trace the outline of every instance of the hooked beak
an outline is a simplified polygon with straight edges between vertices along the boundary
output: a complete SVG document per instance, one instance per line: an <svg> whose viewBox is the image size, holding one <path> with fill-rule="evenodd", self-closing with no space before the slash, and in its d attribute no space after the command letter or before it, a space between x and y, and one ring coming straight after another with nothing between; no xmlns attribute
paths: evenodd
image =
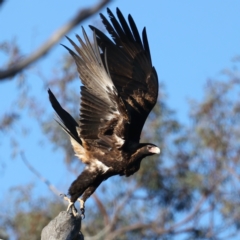
<svg viewBox="0 0 240 240"><path fill-rule="evenodd" d="M160 152L160 148L156 147L152 147L150 150L151 153L155 154L159 154Z"/></svg>

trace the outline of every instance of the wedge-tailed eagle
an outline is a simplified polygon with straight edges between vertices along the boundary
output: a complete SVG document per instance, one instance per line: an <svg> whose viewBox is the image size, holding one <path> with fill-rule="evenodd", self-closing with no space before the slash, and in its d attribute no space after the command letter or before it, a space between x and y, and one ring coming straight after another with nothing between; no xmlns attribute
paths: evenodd
<svg viewBox="0 0 240 240"><path fill-rule="evenodd" d="M83 28L83 39L76 35L81 47L68 38L75 50L75 52L64 46L74 58L82 84L81 88L80 119L78 123L68 112L63 109L49 88L48 90L50 102L60 119L60 125L70 137L72 145L76 155L86 166L84 170L71 185L68 191L70 196L68 209L71 208L76 215L76 211L74 204L77 200L81 203L80 207L83 215L84 213L84 203L93 193L102 182L112 176L117 175L130 176L139 170L141 162L143 158L151 155L160 153L160 149L156 145L149 143L140 143L140 135L145 122L150 112L156 103L158 95L158 79L156 71L152 64L151 56L145 27L142 32L142 37L140 36L134 21L130 14L127 22L118 8L116 12L116 18L111 11L107 9L110 21L110 23L104 15L100 14L103 23L112 39L110 39L102 32L93 26L89 26L93 32L93 43L92 45Z"/></svg>

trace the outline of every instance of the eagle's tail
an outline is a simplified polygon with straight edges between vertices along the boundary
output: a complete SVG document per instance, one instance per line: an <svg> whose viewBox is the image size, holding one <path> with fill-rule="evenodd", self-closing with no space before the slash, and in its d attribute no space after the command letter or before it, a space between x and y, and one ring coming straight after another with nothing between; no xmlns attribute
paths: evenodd
<svg viewBox="0 0 240 240"><path fill-rule="evenodd" d="M53 108L56 112L61 121L57 121L58 123L68 135L72 138L77 142L82 145L82 142L78 134L77 129L79 126L77 122L74 119L67 111L63 109L50 89L48 89L49 99Z"/></svg>

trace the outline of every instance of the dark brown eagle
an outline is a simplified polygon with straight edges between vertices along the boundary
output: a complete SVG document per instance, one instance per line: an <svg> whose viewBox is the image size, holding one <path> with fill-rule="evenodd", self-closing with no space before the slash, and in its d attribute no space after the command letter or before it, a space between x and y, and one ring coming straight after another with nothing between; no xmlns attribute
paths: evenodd
<svg viewBox="0 0 240 240"><path fill-rule="evenodd" d="M93 193L102 182L112 176L117 175L124 175L128 177L138 171L143 158L151 155L160 153L160 149L152 143L139 143L142 129L147 118L150 112L156 103L158 95L158 79L156 71L152 64L150 52L145 28L143 29L141 38L134 21L130 14L128 17L128 24L119 9L117 9L117 19L109 9L106 9L109 15L110 23L104 15L100 14L102 21L113 40L110 40L103 32L92 26L90 26L93 32L93 44L91 44L84 30L83 35L85 41L77 35L77 38L81 45L80 47L68 38L68 39L75 49L75 52L65 46L74 59L77 66L78 73L83 85L81 88L81 101L80 118L79 122L75 121L71 115L63 109L49 88L48 92L51 104L61 120L59 124L70 137L72 145L76 155L86 166L84 170L71 185L68 191L70 196L68 209L71 208L72 212L76 214L76 210L74 204L77 200L80 201L80 209L84 215L84 203Z"/></svg>

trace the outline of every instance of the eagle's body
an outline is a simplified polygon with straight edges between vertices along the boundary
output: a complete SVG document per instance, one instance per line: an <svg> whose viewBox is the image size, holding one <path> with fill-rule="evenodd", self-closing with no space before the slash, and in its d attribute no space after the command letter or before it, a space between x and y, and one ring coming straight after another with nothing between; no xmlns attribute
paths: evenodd
<svg viewBox="0 0 240 240"><path fill-rule="evenodd" d="M141 39L135 24L131 16L128 17L129 25L124 18L118 8L117 11L118 21L108 8L108 12L112 25L107 20L101 13L100 15L107 30L112 36L113 42L96 28L90 26L94 33L94 44L91 45L84 30L83 31L85 42L78 36L77 37L82 47L78 47L70 38L69 40L76 50L77 54L70 49L66 47L75 60L80 78L83 84L81 88L81 98L80 119L79 123L74 120L71 115L62 108L50 89L49 96L52 105L61 120L60 125L67 132L70 137L72 145L77 157L86 165L85 169L71 185L69 189L71 204L75 202L80 196L83 202L90 196L101 183L101 182L114 175L121 175L130 176L139 170L141 161L144 157L160 152L159 148L152 144L146 143L139 143L142 129L148 115L156 103L158 94L158 81L156 72L151 62L151 58L145 28L144 28Z"/></svg>

